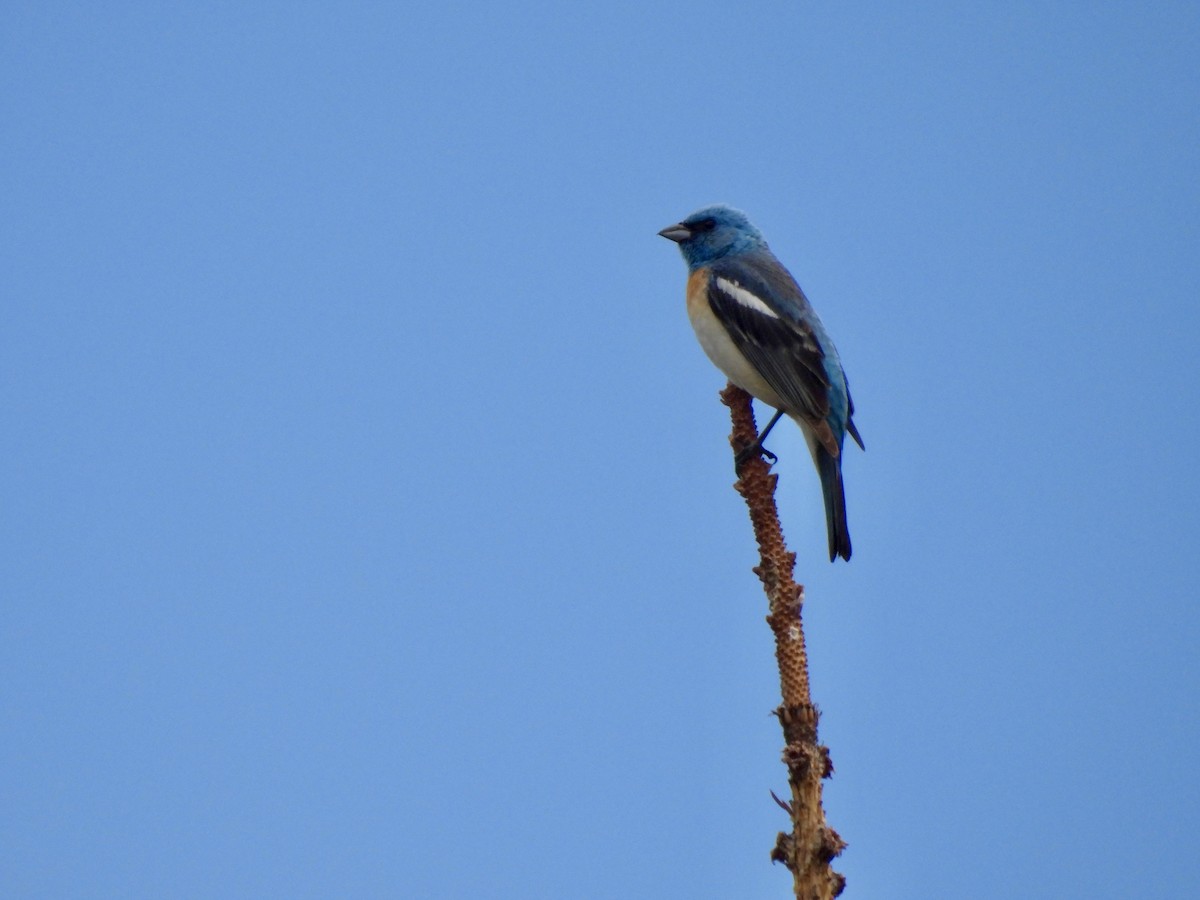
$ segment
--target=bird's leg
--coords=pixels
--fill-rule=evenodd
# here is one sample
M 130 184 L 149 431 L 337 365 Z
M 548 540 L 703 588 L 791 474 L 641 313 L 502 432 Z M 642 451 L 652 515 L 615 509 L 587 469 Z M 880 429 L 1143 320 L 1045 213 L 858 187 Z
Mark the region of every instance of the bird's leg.
M 772 429 L 785 412 L 778 410 L 754 442 L 738 453 L 735 459 L 735 470 L 752 457 L 759 454 L 766 457 L 772 465 L 779 459 L 775 454 L 765 449 L 762 445 Z

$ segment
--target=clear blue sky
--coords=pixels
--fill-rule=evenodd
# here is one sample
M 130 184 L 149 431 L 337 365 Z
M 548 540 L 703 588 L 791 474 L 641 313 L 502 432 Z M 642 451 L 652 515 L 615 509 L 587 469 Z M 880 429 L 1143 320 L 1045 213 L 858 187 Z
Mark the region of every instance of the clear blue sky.
M 696 3 L 7 4 L 0 39 L 0 405 L 0 896 L 15 897 L 777 898 L 791 895 L 787 873 L 767 858 L 784 818 L 768 794 L 784 790 L 774 664 L 747 516 L 733 491 L 721 378 L 694 342 L 683 308 L 684 263 L 655 231 L 711 201 L 745 208 L 805 288 L 840 346 L 868 449 L 845 460 L 853 562 L 828 564 L 817 480 L 795 428 L 776 433 L 784 523 L 805 585 L 815 694 L 837 771 L 826 792 L 830 820 L 846 839 L 847 898 L 1179 897 L 1200 895 L 1200 661 L 1197 299 L 1200 295 L 1200 12 L 1194 3 L 764 4 Z

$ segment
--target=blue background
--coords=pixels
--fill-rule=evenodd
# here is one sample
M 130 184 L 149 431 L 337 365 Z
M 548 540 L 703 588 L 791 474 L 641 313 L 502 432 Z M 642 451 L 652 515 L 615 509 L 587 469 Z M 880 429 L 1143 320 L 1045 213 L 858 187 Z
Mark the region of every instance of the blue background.
M 786 897 L 791 880 L 767 855 L 785 818 L 767 792 L 784 792 L 774 663 L 747 515 L 734 492 L 721 378 L 696 346 L 683 310 L 684 264 L 656 231 L 711 201 L 745 208 L 801 282 L 837 341 L 852 383 L 868 452 L 845 459 L 854 561 L 829 565 L 816 476 L 795 428 L 776 432 L 784 523 L 805 585 L 814 692 L 837 771 L 825 794 L 830 821 L 846 839 L 847 898 L 1180 897 L 1200 894 L 1200 672 L 1197 298 L 1200 291 L 1200 13 L 1192 3 L 826 4 L 610 3 L 598 4 L 7 4 L 0 39 L 0 405 L 0 894 L 7 897 Z

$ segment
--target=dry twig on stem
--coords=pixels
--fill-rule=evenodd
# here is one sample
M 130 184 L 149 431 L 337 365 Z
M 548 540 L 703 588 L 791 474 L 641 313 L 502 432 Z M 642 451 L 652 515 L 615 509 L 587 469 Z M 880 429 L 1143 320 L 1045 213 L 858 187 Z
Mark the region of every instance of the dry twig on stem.
M 833 773 L 828 748 L 819 744 L 817 730 L 819 714 L 811 698 L 801 613 L 804 599 L 803 588 L 793 578 L 795 555 L 786 549 L 774 497 L 777 478 L 757 453 L 739 467 L 735 488 L 746 500 L 760 553 L 760 563 L 754 570 L 763 584 L 770 605 L 767 620 L 774 634 L 781 682 L 782 704 L 776 711 L 786 740 L 782 759 L 787 767 L 792 802 L 779 804 L 789 811 L 792 821 L 792 833 L 779 833 L 771 860 L 784 863 L 793 874 L 795 895 L 799 900 L 830 900 L 840 894 L 845 886 L 845 878 L 832 869 L 831 862 L 847 845 L 826 822 L 822 802 L 822 780 Z M 730 409 L 733 425 L 730 441 L 735 456 L 754 443 L 757 433 L 750 395 L 730 383 L 720 397 Z

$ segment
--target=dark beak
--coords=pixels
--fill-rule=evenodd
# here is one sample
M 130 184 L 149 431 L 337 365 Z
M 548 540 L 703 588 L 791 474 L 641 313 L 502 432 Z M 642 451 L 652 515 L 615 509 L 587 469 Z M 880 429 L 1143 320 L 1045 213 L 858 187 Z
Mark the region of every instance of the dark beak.
M 667 227 L 658 232 L 659 235 L 677 243 L 681 243 L 691 237 L 692 232 L 686 225 L 679 223 Z

